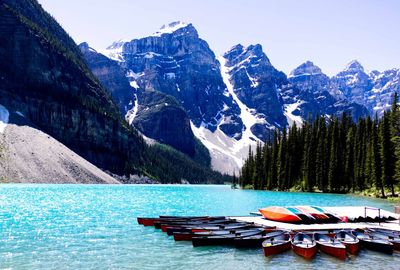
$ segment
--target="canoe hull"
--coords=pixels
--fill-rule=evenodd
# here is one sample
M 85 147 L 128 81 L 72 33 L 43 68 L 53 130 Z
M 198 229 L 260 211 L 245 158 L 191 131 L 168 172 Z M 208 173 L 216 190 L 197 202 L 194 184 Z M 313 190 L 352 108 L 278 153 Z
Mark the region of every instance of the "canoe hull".
M 358 254 L 360 247 L 360 246 L 359 242 L 348 242 L 342 241 L 342 242 L 346 247 L 346 251 L 350 254 L 354 255 Z
M 296 223 L 301 221 L 301 218 L 282 207 L 281 208 L 277 207 L 269 207 L 267 208 L 259 209 L 259 212 L 267 219 L 275 221 L 290 223 Z
M 191 241 L 193 237 L 193 234 L 191 233 L 174 233 L 173 236 L 175 241 Z
M 332 256 L 342 260 L 345 260 L 346 258 L 346 249 L 344 246 L 343 248 L 330 246 L 331 245 L 326 245 L 319 243 L 317 244 L 320 250 L 325 253 Z
M 289 241 L 285 242 L 287 243 L 283 243 L 279 245 L 265 246 L 263 246 L 263 252 L 266 257 L 279 254 L 290 249 L 291 249 L 291 242 Z
M 216 246 L 233 245 L 234 243 L 234 238 L 216 238 L 198 237 L 193 237 L 192 240 L 193 247 L 206 246 Z
M 400 241 L 399 240 L 395 241 L 391 241 L 389 240 L 393 245 L 393 249 L 399 251 L 400 251 Z
M 366 248 L 371 250 L 387 254 L 393 254 L 393 246 L 392 244 L 388 244 L 371 241 L 361 240 L 362 245 Z
M 308 260 L 312 259 L 316 254 L 318 250 L 316 245 L 311 246 L 306 248 L 300 247 L 296 245 L 292 244 L 292 248 L 294 252 L 295 253 L 300 256 Z
M 238 238 L 234 240 L 234 244 L 236 248 L 257 248 L 261 247 L 262 243 L 265 239 L 266 238 L 248 239 Z

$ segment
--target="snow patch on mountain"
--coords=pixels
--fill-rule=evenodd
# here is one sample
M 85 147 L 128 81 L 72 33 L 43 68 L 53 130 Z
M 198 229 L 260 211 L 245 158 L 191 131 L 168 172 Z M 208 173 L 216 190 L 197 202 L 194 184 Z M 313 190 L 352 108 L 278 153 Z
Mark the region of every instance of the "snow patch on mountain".
M 285 104 L 284 107 L 284 115 L 286 116 L 289 126 L 293 126 L 293 125 L 295 122 L 298 127 L 302 125 L 303 121 L 302 117 L 299 115 L 297 115 L 293 114 L 294 111 L 298 109 L 299 106 L 303 104 L 303 101 L 298 101 L 295 103 L 289 104 Z
M 194 134 L 207 148 L 209 150 L 211 157 L 211 164 L 213 169 L 223 173 L 227 173 L 231 174 L 240 170 L 243 165 L 244 160 L 247 155 L 249 146 L 255 144 L 254 140 L 250 144 L 238 141 L 235 139 L 228 136 L 219 129 L 217 129 L 213 132 L 208 129 L 203 122 L 198 128 L 191 122 L 191 127 Z
M 212 160 L 212 167 L 216 170 L 227 173 L 238 172 L 243 165 L 243 163 L 248 153 L 249 146 L 256 147 L 257 142 L 262 143 L 251 131 L 251 127 L 256 124 L 263 124 L 272 127 L 261 117 L 257 117 L 256 111 L 247 107 L 238 97 L 234 91 L 233 86 L 230 81 L 229 69 L 226 65 L 226 59 L 222 57 L 218 57 L 221 67 L 221 74 L 224 82 L 227 88 L 228 93 L 238 105 L 240 109 L 240 117 L 244 124 L 243 134 L 240 140 L 235 139 L 228 136 L 218 128 L 219 126 L 224 123 L 225 119 L 220 119 L 217 129 L 213 132 L 208 129 L 206 123 L 203 123 L 198 127 L 191 123 L 192 130 L 196 137 L 207 147 L 210 152 Z
M 138 113 L 138 107 L 139 107 L 137 94 L 134 95 L 135 98 L 133 106 L 133 108 L 127 112 L 125 118 L 131 126 Z
M 123 48 L 124 44 L 128 42 L 128 40 L 122 39 L 120 40 L 115 42 L 110 46 L 105 49 L 103 49 L 97 50 L 97 51 L 110 59 L 119 62 L 123 62 L 125 61 L 123 55 Z
M 255 135 L 251 131 L 252 126 L 258 123 L 263 124 L 267 124 L 266 120 L 258 118 L 255 114 L 252 114 L 256 111 L 247 107 L 238 97 L 234 91 L 234 88 L 230 81 L 229 69 L 226 65 L 226 59 L 221 56 L 217 58 L 221 66 L 221 75 L 229 93 L 238 105 L 241 111 L 240 116 L 245 126 L 245 129 L 241 141 L 244 140 L 249 142 L 254 141 L 259 141 Z
M 164 34 L 170 34 L 180 29 L 188 26 L 189 24 L 179 21 L 175 22 L 173 22 L 167 25 L 164 25 L 160 28 L 161 29 L 152 35 L 150 36 L 159 37 Z
M 134 89 L 139 89 L 140 88 L 137 82 L 138 81 L 131 81 L 130 83 L 131 87 L 136 88 Z
M 9 112 L 4 106 L 0 104 L 0 133 L 3 133 L 5 129 L 8 124 L 9 118 Z

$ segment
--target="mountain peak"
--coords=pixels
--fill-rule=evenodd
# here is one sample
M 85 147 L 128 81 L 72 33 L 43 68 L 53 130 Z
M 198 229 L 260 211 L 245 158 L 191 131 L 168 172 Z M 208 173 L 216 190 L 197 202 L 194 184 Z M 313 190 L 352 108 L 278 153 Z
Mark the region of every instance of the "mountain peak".
M 247 51 L 251 51 L 255 53 L 253 54 L 259 55 L 264 53 L 263 50 L 262 45 L 258 44 L 254 44 L 256 45 L 249 45 L 246 49 Z
M 345 69 L 345 71 L 357 72 L 361 71 L 364 72 L 364 68 L 363 67 L 360 63 L 359 61 L 355 60 L 354 60 L 347 64 L 347 65 Z
M 151 36 L 157 36 L 159 37 L 164 34 L 171 34 L 183 28 L 190 28 L 188 27 L 195 29 L 191 23 L 187 23 L 179 21 L 176 21 L 162 26 L 159 31 L 158 31 Z
M 87 42 L 83 42 L 77 46 L 81 49 L 80 50 L 85 52 L 87 51 L 96 52 L 97 54 L 97 51 L 91 47 L 89 45 Z
M 296 68 L 290 73 L 289 77 L 303 76 L 306 75 L 318 75 L 323 74 L 321 70 L 318 66 L 314 65 L 314 63 L 310 61 L 306 61 L 306 62 L 302 64 Z

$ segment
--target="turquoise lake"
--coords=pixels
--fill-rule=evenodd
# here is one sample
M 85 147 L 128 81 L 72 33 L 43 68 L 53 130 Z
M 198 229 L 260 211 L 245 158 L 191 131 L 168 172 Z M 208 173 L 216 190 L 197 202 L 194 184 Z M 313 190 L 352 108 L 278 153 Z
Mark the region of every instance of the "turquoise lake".
M 138 226 L 136 216 L 181 215 L 246 215 L 250 212 L 269 205 L 285 205 L 308 204 L 327 206 L 371 206 L 393 211 L 394 205 L 380 199 L 370 199 L 348 195 L 297 193 L 233 190 L 229 186 L 181 185 L 25 185 L 0 185 L 0 269 L 272 269 L 399 269 L 400 261 L 400 253 L 390 256 L 364 250 L 357 256 L 348 258 L 345 263 L 320 253 L 310 263 L 296 256 L 291 251 L 271 258 L 264 258 L 261 249 L 249 250 L 238 250 L 227 247 L 209 247 L 193 248 L 190 242 L 174 242 L 172 238 L 156 229 Z

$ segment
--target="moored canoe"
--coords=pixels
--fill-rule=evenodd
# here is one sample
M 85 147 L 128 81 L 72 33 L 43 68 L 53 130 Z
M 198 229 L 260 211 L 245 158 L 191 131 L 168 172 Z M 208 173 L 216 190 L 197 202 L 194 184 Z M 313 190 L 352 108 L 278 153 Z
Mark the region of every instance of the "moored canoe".
M 335 257 L 339 259 L 344 260 L 346 259 L 346 246 L 338 240 L 330 237 L 326 235 L 318 233 L 314 233 L 314 238 L 318 246 L 321 251 L 327 254 Z
M 393 245 L 393 249 L 396 250 L 400 250 L 400 237 L 396 237 L 396 236 L 392 234 L 392 235 L 387 234 L 377 231 L 369 231 L 368 233 L 371 237 L 381 239 L 383 239 L 389 242 Z
M 234 239 L 234 244 L 236 248 L 260 248 L 265 240 L 269 238 L 274 238 L 286 232 L 279 230 L 276 231 L 270 232 L 265 234 L 261 234 L 252 236 L 244 237 L 238 237 Z
M 356 236 L 360 241 L 362 245 L 363 246 L 368 249 L 387 254 L 393 254 L 393 244 L 388 241 L 384 239 L 381 239 L 375 238 L 370 235 L 357 231 L 352 231 L 352 234 Z
M 354 255 L 358 253 L 359 251 L 360 246 L 360 242 L 358 238 L 349 232 L 343 230 L 339 232 L 336 235 L 337 240 L 338 240 L 346 246 L 346 251 L 351 254 Z
M 210 231 L 198 232 L 174 232 L 173 235 L 175 241 L 191 241 L 193 237 L 212 236 L 216 236 L 234 234 L 240 234 L 252 231 L 254 230 L 254 228 L 252 229 L 247 229 L 227 230 Z
M 293 238 L 291 241 L 291 245 L 294 252 L 298 255 L 308 260 L 314 257 L 316 254 L 318 250 L 317 249 L 316 242 L 309 236 L 303 233 L 297 233 Z
M 233 224 L 220 226 L 218 225 L 207 225 L 207 224 L 199 226 L 186 226 L 182 227 L 178 226 L 178 227 L 173 226 L 169 226 L 165 227 L 165 233 L 166 231 L 168 235 L 173 235 L 173 233 L 178 232 L 203 232 L 208 231 L 229 230 L 233 230 L 251 228 L 261 228 L 258 226 L 254 226 L 253 224 L 241 223 L 237 223 Z
M 238 237 L 246 237 L 261 234 L 265 234 L 264 230 L 262 229 L 256 229 L 258 230 L 253 230 L 241 233 L 232 233 L 227 235 L 213 236 L 207 236 L 193 237 L 192 239 L 192 243 L 194 247 L 202 246 L 221 245 L 233 245 L 234 243 L 234 239 Z
M 273 237 L 269 237 L 265 240 L 264 240 L 262 244 L 263 250 L 264 255 L 267 257 L 272 255 L 276 255 L 288 250 L 291 249 L 291 241 L 290 234 L 286 232 L 283 233 Z

